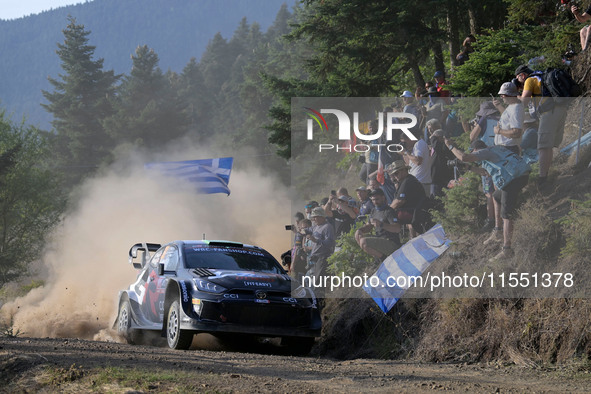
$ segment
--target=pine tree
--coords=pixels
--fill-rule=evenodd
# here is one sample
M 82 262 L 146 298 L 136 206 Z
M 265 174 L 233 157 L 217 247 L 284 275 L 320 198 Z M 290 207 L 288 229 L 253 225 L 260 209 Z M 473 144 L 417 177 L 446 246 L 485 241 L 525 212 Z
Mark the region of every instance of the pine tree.
M 111 149 L 112 145 L 102 126 L 103 119 L 111 115 L 113 110 L 108 99 L 114 94 L 116 84 L 119 78 L 113 71 L 103 71 L 103 59 L 93 60 L 95 47 L 88 44 L 89 31 L 85 30 L 83 25 L 77 24 L 75 18 L 69 17 L 69 23 L 63 32 L 65 39 L 63 43 L 58 43 L 58 48 L 56 52 L 61 60 L 61 66 L 65 73 L 59 75 L 59 79 L 49 77 L 49 82 L 54 88 L 53 92 L 42 91 L 49 104 L 42 104 L 44 108 L 55 116 L 52 125 L 58 137 L 57 152 L 64 163 L 72 172 L 75 179 L 98 166 Z
M 124 78 L 119 89 L 119 93 L 113 103 L 117 111 L 113 116 L 105 120 L 104 124 L 109 134 L 117 144 L 130 143 L 150 148 L 157 148 L 164 143 L 182 135 L 186 130 L 188 121 L 183 112 L 184 104 L 180 102 L 178 95 L 173 91 L 172 86 L 176 84 L 178 77 L 175 73 L 170 72 L 164 75 L 158 66 L 159 59 L 154 50 L 144 45 L 137 47 L 135 53 L 132 57 L 132 67 L 130 75 Z
M 213 125 L 210 117 L 213 112 L 215 107 L 210 100 L 210 94 L 205 85 L 203 75 L 195 58 L 192 58 L 184 68 L 180 76 L 179 86 L 177 87 L 178 101 L 184 103 L 184 108 L 183 112 L 188 122 L 186 132 L 194 139 L 198 141 L 209 136 Z

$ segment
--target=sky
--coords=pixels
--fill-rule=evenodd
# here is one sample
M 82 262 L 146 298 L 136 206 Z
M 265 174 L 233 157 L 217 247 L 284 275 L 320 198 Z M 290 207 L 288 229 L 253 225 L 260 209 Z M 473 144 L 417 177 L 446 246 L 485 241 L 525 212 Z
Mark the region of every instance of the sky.
M 0 0 L 0 19 L 8 20 L 9 19 L 15 19 L 33 14 L 38 14 L 40 12 L 58 8 L 63 6 L 77 4 L 85 2 L 85 0 Z

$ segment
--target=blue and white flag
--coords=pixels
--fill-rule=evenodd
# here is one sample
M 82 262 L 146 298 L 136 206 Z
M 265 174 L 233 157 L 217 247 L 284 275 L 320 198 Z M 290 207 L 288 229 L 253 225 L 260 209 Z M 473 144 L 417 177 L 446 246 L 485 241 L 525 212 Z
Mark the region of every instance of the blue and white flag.
M 155 170 L 166 176 L 179 178 L 196 186 L 199 193 L 207 194 L 222 193 L 231 194 L 228 185 L 233 162 L 233 157 L 172 162 L 163 162 L 147 163 L 144 167 L 148 170 Z
M 442 225 L 438 224 L 425 233 L 409 241 L 385 259 L 374 275 L 380 281 L 364 285 L 364 290 L 371 296 L 383 312 L 387 313 L 404 293 L 429 266 L 435 260 L 447 249 L 452 242 L 446 238 Z

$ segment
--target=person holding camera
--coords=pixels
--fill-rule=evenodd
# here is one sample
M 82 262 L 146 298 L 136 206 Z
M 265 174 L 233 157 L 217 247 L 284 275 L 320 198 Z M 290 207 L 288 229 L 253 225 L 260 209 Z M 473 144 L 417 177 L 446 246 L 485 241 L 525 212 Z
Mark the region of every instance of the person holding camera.
M 342 234 L 349 232 L 358 214 L 357 204 L 354 198 L 349 195 L 347 188 L 341 187 L 336 191 L 332 190 L 327 202 L 324 206 L 324 209 L 328 218 L 332 218 L 334 225 L 336 238 Z
M 336 238 L 333 226 L 327 221 L 325 211 L 322 207 L 317 207 L 312 210 L 311 216 L 313 224 L 312 228 L 304 230 L 306 235 L 306 239 L 312 243 L 312 248 L 308 256 L 308 258 L 311 274 L 321 276 L 326 274 L 327 263 L 326 260 L 333 254 L 335 247 L 335 242 Z
M 391 178 L 397 185 L 397 192 L 390 206 L 395 210 L 398 223 L 407 225 L 410 233 L 410 237 L 413 238 L 418 234 L 412 223 L 415 216 L 415 212 L 427 198 L 423 185 L 412 175 L 409 172 L 410 167 L 402 160 L 398 160 L 388 166 L 386 170 Z
M 382 261 L 400 247 L 400 240 L 399 236 L 400 228 L 400 224 L 398 224 L 395 211 L 387 204 L 384 192 L 380 188 L 371 192 L 370 197 L 374 206 L 368 218 L 368 223 L 357 230 L 355 234 L 355 238 L 359 246 L 366 252 L 380 261 Z M 375 235 L 368 235 L 373 230 L 375 230 Z
M 295 224 L 293 225 L 286 226 L 286 230 L 291 230 L 294 234 L 293 246 L 290 252 L 290 263 L 287 268 L 288 272 L 296 279 L 301 280 L 301 276 L 305 273 L 307 264 L 307 254 L 304 243 L 306 238 L 306 234 L 305 229 L 311 226 L 311 221 L 305 218 L 303 213 L 297 212 L 295 215 Z
M 441 128 L 433 132 L 430 137 L 431 153 L 431 177 L 432 181 L 431 185 L 430 194 L 436 197 L 443 196 L 443 190 L 454 177 L 453 167 L 448 166 L 448 161 L 452 160 L 455 158 L 449 151 L 445 145 L 444 140 L 444 132 Z
M 495 227 L 489 238 L 484 241 L 484 245 L 503 243 L 502 251 L 489 260 L 492 262 L 513 257 L 512 244 L 512 238 L 514 218 L 516 212 L 518 196 L 521 191 L 527 184 L 531 169 L 528 163 L 520 156 L 503 146 L 495 146 L 487 147 L 483 141 L 477 140 L 471 144 L 472 153 L 466 153 L 457 148 L 452 140 L 446 138 L 445 143 L 456 158 L 464 162 L 478 162 L 481 168 L 472 169 L 481 175 L 488 174 L 492 177 L 496 190 L 493 195 L 495 214 Z

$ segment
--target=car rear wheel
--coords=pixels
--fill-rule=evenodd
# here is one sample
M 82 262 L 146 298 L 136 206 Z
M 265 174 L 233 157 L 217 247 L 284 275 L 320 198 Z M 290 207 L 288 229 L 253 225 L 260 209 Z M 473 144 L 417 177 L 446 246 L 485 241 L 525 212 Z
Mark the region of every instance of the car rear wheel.
M 128 300 L 123 300 L 120 305 L 119 310 L 117 322 L 117 331 L 120 335 L 124 337 L 128 343 L 132 344 L 136 343 L 137 335 L 136 330 L 131 330 L 131 308 L 130 304 Z
M 170 348 L 175 349 L 188 349 L 190 346 L 193 339 L 193 332 L 180 329 L 181 317 L 180 305 L 178 300 L 175 300 L 171 305 L 168 312 L 167 325 L 166 334 L 167 332 L 167 341 Z

